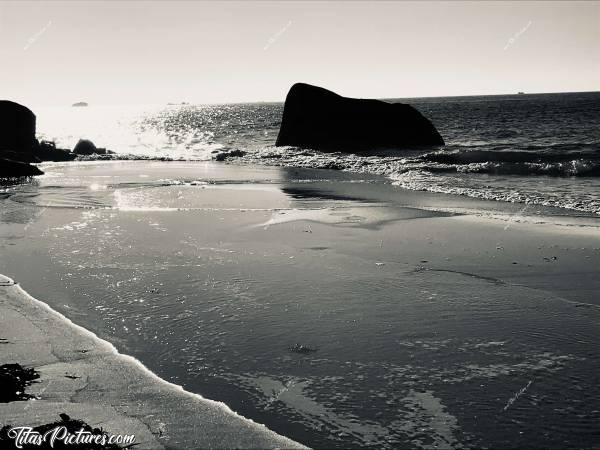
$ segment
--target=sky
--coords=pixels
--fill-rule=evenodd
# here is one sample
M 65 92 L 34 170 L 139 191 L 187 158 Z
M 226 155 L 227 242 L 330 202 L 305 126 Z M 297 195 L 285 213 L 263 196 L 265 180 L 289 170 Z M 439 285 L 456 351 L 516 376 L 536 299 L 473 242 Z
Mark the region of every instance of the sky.
M 346 96 L 384 98 L 499 94 L 523 92 L 600 91 L 600 2 L 449 2 L 271 1 L 267 2 L 149 1 L 99 1 L 29 2 L 0 0 L 0 97 L 31 105 L 67 105 L 80 100 L 95 104 L 157 104 L 171 102 L 210 103 L 265 101 L 283 101 L 290 86 L 299 81 L 320 85 Z

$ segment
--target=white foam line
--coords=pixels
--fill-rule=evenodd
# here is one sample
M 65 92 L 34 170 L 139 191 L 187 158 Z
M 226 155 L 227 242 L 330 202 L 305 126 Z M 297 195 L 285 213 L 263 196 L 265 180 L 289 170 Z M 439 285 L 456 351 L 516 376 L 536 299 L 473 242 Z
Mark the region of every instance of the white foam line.
M 65 316 L 52 308 L 47 304 L 35 298 L 22 288 L 16 281 L 13 286 L 26 298 L 30 300 L 35 305 L 41 308 L 51 315 L 53 315 L 84 335 L 91 338 L 110 352 L 148 375 L 158 384 L 162 384 L 175 391 L 182 392 L 199 401 L 214 405 L 221 409 L 226 413 L 243 420 L 249 422 L 254 426 L 265 431 L 274 438 L 281 438 L 282 436 L 271 430 L 263 424 L 258 423 L 235 412 L 226 403 L 208 399 L 198 394 L 191 392 L 185 390 L 182 386 L 172 383 L 161 378 L 149 369 L 140 361 L 132 356 L 120 353 L 113 344 L 99 337 L 91 331 L 75 323 Z M 309 448 L 299 444 L 298 444 L 298 448 Z M 0 274 L 0 279 L 6 278 L 11 279 Z M 2 287 L 8 286 L 3 284 Z
M 103 208 L 106 209 L 128 212 L 181 212 L 192 211 L 215 212 L 225 211 L 226 212 L 270 212 L 274 211 L 287 210 L 287 208 L 228 208 L 194 207 L 126 207 L 117 206 L 115 207 Z

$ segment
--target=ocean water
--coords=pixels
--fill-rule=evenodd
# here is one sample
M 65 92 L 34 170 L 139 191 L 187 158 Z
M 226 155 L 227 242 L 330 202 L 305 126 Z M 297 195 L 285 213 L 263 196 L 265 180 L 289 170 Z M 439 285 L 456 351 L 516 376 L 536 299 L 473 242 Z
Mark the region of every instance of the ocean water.
M 240 163 L 265 164 L 292 167 L 325 168 L 387 175 L 396 185 L 409 189 L 446 193 L 522 204 L 525 209 L 530 205 L 556 206 L 565 209 L 565 214 L 600 214 L 600 93 L 569 93 L 524 95 L 399 99 L 415 106 L 436 125 L 446 142 L 446 147 L 427 151 L 406 149 L 402 152 L 379 152 L 375 157 L 274 147 L 283 107 L 280 103 L 213 105 L 161 105 L 134 107 L 37 108 L 39 136 L 71 149 L 79 137 L 90 137 L 95 143 L 120 153 L 156 158 L 168 158 L 188 160 L 210 160 L 220 153 L 242 150 L 245 156 L 230 158 Z

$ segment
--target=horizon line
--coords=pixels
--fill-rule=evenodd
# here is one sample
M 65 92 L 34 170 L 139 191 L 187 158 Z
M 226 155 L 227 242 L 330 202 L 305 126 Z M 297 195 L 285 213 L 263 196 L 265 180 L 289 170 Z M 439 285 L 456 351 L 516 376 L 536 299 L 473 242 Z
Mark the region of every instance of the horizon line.
M 99 106 L 105 107 L 116 106 L 198 106 L 203 105 L 207 106 L 220 105 L 252 104 L 263 103 L 285 103 L 285 98 L 281 100 L 257 100 L 237 101 L 203 102 L 179 101 L 140 103 L 91 103 L 86 100 L 78 100 L 66 103 L 44 103 L 40 104 L 30 103 L 38 107 L 60 107 L 64 106 L 75 107 L 74 104 L 80 102 L 88 103 L 88 105 L 80 108 Z M 581 94 L 600 93 L 600 90 L 587 90 L 583 91 L 560 91 L 538 92 L 528 92 L 522 91 L 510 93 L 478 94 L 438 95 L 412 96 L 400 96 L 372 97 L 342 96 L 348 98 L 385 100 L 423 99 L 450 98 L 487 97 L 515 96 L 520 95 L 538 95 L 561 94 Z M 12 101 L 28 107 L 28 104 L 16 99 L 7 97 L 0 100 Z

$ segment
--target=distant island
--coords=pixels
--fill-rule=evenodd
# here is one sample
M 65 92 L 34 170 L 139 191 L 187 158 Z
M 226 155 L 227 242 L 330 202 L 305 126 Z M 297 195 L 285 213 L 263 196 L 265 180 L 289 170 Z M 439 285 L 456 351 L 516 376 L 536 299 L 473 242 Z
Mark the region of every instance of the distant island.
M 87 107 L 88 105 L 88 103 L 86 102 L 77 102 L 72 104 L 73 107 Z

